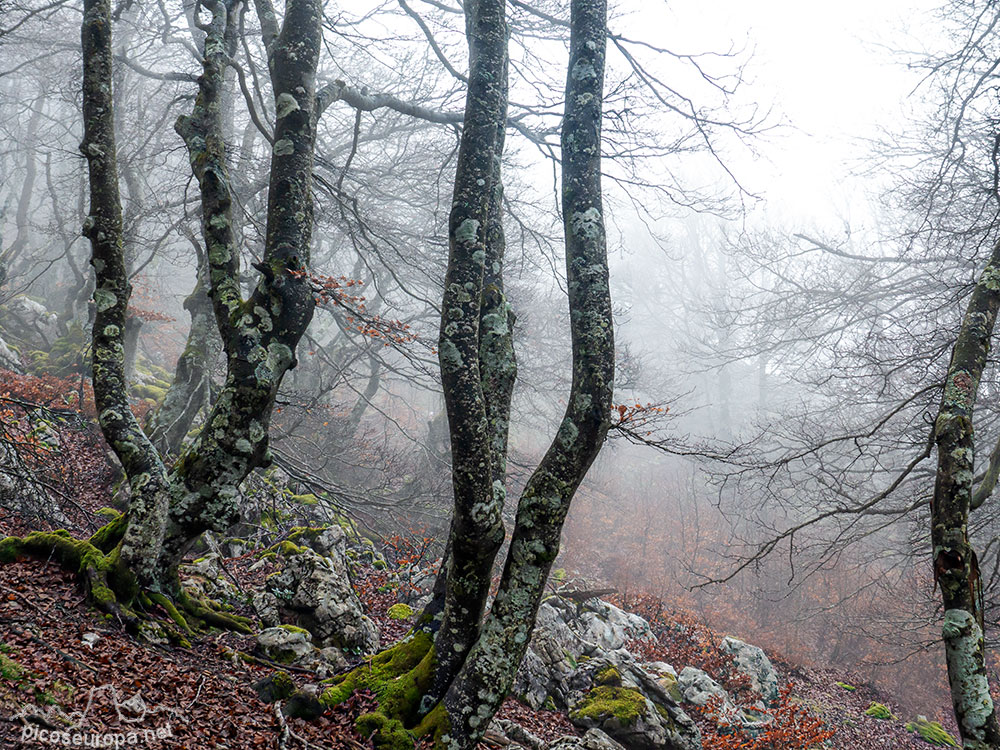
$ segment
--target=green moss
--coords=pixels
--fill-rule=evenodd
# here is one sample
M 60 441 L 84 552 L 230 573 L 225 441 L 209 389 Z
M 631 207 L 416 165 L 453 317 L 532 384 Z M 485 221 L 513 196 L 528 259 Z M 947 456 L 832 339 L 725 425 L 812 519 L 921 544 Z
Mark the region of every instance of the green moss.
M 286 539 L 273 545 L 260 554 L 260 559 L 269 559 L 277 554 L 287 557 L 303 553 L 305 548 L 295 544 L 291 539 Z
M 938 746 L 956 747 L 960 747 L 959 743 L 937 722 L 929 721 L 921 717 L 914 721 L 906 724 L 906 729 L 919 735 L 922 739 L 930 744 Z
M 289 632 L 298 633 L 309 635 L 309 631 L 300 627 L 288 624 L 282 624 L 277 626 Z
M 664 674 L 658 681 L 670 697 L 678 704 L 684 700 L 678 684 L 677 678 L 671 674 Z
M 431 742 L 433 747 L 439 747 L 445 744 L 445 739 L 451 730 L 451 726 L 446 709 L 443 704 L 440 703 L 428 713 L 414 730 L 414 734 Z
M 295 685 L 290 675 L 284 671 L 276 671 L 271 676 L 270 682 L 271 692 L 275 700 L 283 700 L 292 695 L 295 691 Z
M 436 665 L 436 659 L 430 636 L 422 632 L 416 632 L 408 639 L 377 655 L 345 676 L 337 683 L 323 692 L 320 701 L 326 707 L 335 706 L 347 699 L 357 689 L 370 689 L 376 694 L 381 715 L 402 721 L 406 727 L 417 723 L 421 699 L 430 687 Z
M 891 720 L 896 718 L 886 706 L 876 702 L 872 702 L 870 706 L 865 710 L 865 714 L 881 720 Z
M 159 404 L 163 402 L 167 394 L 167 389 L 151 384 L 135 384 L 131 390 L 133 395 L 138 398 L 151 400 Z
M 570 713 L 570 718 L 575 721 L 582 719 L 590 719 L 600 723 L 613 716 L 623 726 L 634 724 L 638 719 L 646 714 L 648 709 L 645 697 L 637 689 L 601 685 L 589 691 Z
M 20 539 L 16 537 L 8 537 L 0 541 L 0 564 L 8 564 L 14 562 L 18 557 L 20 553 Z
M 856 687 L 846 683 L 842 682 L 836 682 L 835 684 L 845 690 L 852 692 L 856 691 L 857 689 Z
M 622 683 L 621 675 L 618 669 L 612 665 L 610 665 L 595 674 L 595 684 L 609 686 L 621 687 Z
M 402 620 L 412 617 L 415 613 L 412 607 L 404 603 L 396 603 L 387 609 L 387 614 L 391 619 Z
M 30 674 L 14 660 L 5 655 L 0 654 L 0 678 L 13 682 L 19 682 Z
M 301 494 L 293 494 L 289 493 L 289 499 L 293 502 L 301 505 L 312 506 L 317 505 L 319 501 L 316 495 L 311 493 Z
M 376 750 L 412 750 L 414 743 L 413 737 L 398 719 L 390 718 L 379 711 L 361 715 L 355 723 L 355 727 L 361 735 L 370 737 Z

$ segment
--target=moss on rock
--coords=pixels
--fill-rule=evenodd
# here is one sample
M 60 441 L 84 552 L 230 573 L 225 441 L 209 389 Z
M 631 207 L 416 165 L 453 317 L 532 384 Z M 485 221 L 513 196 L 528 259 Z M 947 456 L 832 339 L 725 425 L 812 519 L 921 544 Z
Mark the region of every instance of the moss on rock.
M 648 710 L 647 701 L 640 691 L 635 689 L 605 685 L 599 685 L 589 691 L 570 713 L 570 718 L 574 721 L 589 719 L 600 724 L 613 717 L 623 726 L 632 725 L 640 718 L 646 715 Z
M 387 609 L 387 614 L 391 619 L 402 620 L 412 617 L 415 613 L 412 607 L 404 603 L 396 603 Z

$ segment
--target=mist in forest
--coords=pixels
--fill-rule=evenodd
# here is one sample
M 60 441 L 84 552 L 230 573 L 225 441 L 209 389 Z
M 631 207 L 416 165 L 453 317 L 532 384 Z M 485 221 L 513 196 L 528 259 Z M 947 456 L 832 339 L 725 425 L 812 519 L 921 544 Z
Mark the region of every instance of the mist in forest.
M 838 667 L 880 684 L 910 710 L 937 714 L 949 703 L 930 530 L 936 461 L 932 432 L 959 326 L 998 229 L 994 84 L 990 55 L 1000 54 L 994 33 L 971 52 L 960 45 L 985 20 L 932 4 L 858 3 L 815 9 L 799 3 L 724 3 L 708 18 L 705 7 L 612 6 L 604 95 L 603 182 L 616 350 L 614 399 L 608 438 L 572 502 L 554 568 L 583 587 L 613 589 L 620 603 L 660 607 L 755 642 L 793 663 Z M 468 56 L 457 3 L 402 3 L 327 10 L 317 73 L 310 263 L 300 275 L 317 305 L 272 404 L 268 458 L 239 485 L 240 538 L 347 516 L 374 534 L 431 537 L 434 557 L 444 554 L 453 504 L 451 441 L 438 359 L 453 183 L 459 154 Z M 177 456 L 198 437 L 226 384 L 228 346 L 216 326 L 213 248 L 205 245 L 196 151 L 183 123 L 197 105 L 208 14 L 188 2 L 114 3 L 113 88 L 125 269 L 132 290 L 121 348 L 133 412 L 164 455 Z M 90 331 L 102 305 L 84 227 L 90 196 L 81 109 L 80 10 L 70 3 L 14 3 L 0 18 L 0 363 L 23 398 L 56 385 L 86 403 L 94 353 Z M 510 4 L 510 90 L 502 168 L 503 289 L 484 285 L 508 301 L 518 373 L 511 402 L 505 519 L 509 539 L 521 493 L 559 431 L 573 379 L 558 143 L 568 31 L 550 20 L 566 3 Z M 269 270 L 269 164 L 279 125 L 299 104 L 271 93 L 268 54 L 255 16 L 242 5 L 249 34 L 233 43 L 219 107 L 231 193 L 227 226 L 239 255 L 232 287 L 249 300 Z M 46 502 L 18 488 L 31 479 L 15 450 L 3 449 L 0 512 L 49 516 L 68 528 L 80 523 L 71 498 Z M 971 517 L 987 644 L 996 641 L 1000 545 L 991 513 Z M 991 356 L 979 384 L 976 487 L 994 482 L 1000 382 Z

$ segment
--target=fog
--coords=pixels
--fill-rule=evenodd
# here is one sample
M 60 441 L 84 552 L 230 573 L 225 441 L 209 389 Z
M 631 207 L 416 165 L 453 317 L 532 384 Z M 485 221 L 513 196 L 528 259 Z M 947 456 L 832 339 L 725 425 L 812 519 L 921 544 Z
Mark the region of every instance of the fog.
M 604 179 L 617 355 L 615 407 L 609 439 L 574 500 L 556 567 L 595 585 L 614 587 L 625 602 L 644 596 L 781 652 L 791 661 L 850 669 L 880 683 L 913 711 L 939 713 L 948 705 L 928 517 L 935 473 L 930 434 L 958 325 L 997 229 L 993 174 L 995 111 L 987 53 L 955 63 L 964 30 L 939 4 L 744 2 L 612 6 L 604 127 Z M 328 8 L 317 88 L 330 95 L 317 127 L 311 271 L 319 305 L 277 398 L 271 432 L 272 468 L 257 470 L 243 485 L 242 519 L 251 529 L 311 523 L 345 513 L 378 534 L 421 533 L 445 543 L 451 510 L 450 450 L 437 353 L 452 190 L 464 100 L 465 40 L 457 3 L 429 1 L 406 4 L 357 3 Z M 82 139 L 79 9 L 72 3 L 12 2 L 0 11 L 0 355 L 8 372 L 81 383 L 89 377 L 93 277 L 82 227 L 89 199 Z M 181 439 L 197 434 L 225 376 L 221 340 L 192 290 L 205 273 L 198 186 L 175 122 L 196 103 L 200 35 L 190 4 L 167 1 L 116 5 L 114 90 L 126 257 L 133 293 L 126 352 L 134 402 L 153 415 L 165 401 L 183 355 L 196 344 L 207 351 L 202 384 L 188 393 L 197 412 Z M 506 290 L 513 312 L 518 373 L 511 418 L 506 519 L 509 528 L 525 481 L 556 435 L 572 378 L 558 173 L 566 29 L 550 22 L 564 3 L 511 4 L 510 109 L 503 166 Z M 247 12 L 224 106 L 243 292 L 252 291 L 264 247 L 268 161 L 275 118 L 256 18 Z M 998 529 L 986 511 L 969 523 L 979 552 L 987 640 L 997 635 Z M 985 459 L 998 433 L 997 372 L 989 360 L 975 422 Z M 3 492 L 0 513 L 16 501 Z

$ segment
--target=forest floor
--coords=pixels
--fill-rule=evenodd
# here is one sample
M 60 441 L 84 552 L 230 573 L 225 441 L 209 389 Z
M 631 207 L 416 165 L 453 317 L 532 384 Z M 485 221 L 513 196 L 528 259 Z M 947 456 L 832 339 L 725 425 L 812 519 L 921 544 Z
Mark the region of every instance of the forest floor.
M 43 730 L 62 731 L 70 722 L 86 735 L 136 734 L 138 746 L 200 750 L 252 750 L 256 748 L 311 748 L 359 750 L 372 745 L 353 731 L 353 720 L 371 699 L 363 696 L 329 711 L 316 721 L 288 719 L 261 701 L 251 686 L 280 667 L 260 661 L 248 661 L 236 654 L 255 652 L 255 638 L 234 633 L 209 632 L 192 639 L 191 648 L 140 642 L 127 634 L 118 622 L 90 607 L 73 577 L 56 563 L 31 560 L 0 566 L 0 748 L 41 748 L 62 743 Z M 932 746 L 907 730 L 899 708 L 880 691 L 848 673 L 797 667 L 771 655 L 780 676 L 792 684 L 792 700 L 835 732 L 825 747 L 864 750 L 871 748 L 924 749 Z M 533 710 L 509 698 L 500 715 L 519 723 L 546 740 L 577 733 L 563 713 Z M 400 637 L 408 627 L 384 612 L 396 600 L 390 595 L 378 595 L 365 600 L 370 615 L 381 626 L 383 646 Z M 692 643 L 675 654 L 676 634 L 657 646 L 658 656 L 680 668 L 690 661 Z M 226 566 L 242 586 L 253 587 L 261 571 L 248 572 L 252 556 L 227 560 Z M 882 720 L 865 713 L 873 703 L 884 704 L 894 717 Z M 702 626 L 696 628 L 703 652 L 705 642 L 722 638 Z M 313 674 L 303 670 L 291 672 L 296 683 L 316 681 Z M 0 521 L 0 537 L 13 532 L 16 525 Z M 944 716 L 934 716 L 953 734 L 956 730 Z M 758 750 L 786 750 L 780 745 L 766 745 Z

